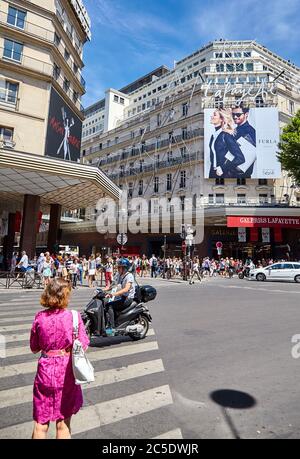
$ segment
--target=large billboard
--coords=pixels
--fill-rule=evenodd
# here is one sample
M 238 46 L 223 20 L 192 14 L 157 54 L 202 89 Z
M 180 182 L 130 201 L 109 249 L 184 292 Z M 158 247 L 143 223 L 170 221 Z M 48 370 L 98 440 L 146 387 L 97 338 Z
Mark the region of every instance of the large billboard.
M 277 108 L 255 108 L 236 107 L 236 108 L 204 109 L 204 129 L 205 133 L 204 144 L 205 170 L 205 178 L 232 178 L 273 179 L 281 177 L 281 166 L 277 158 L 279 138 L 279 120 Z
M 52 86 L 50 100 L 48 121 L 45 151 L 45 155 L 79 163 L 80 159 L 81 138 L 82 132 L 82 121 L 66 103 Z

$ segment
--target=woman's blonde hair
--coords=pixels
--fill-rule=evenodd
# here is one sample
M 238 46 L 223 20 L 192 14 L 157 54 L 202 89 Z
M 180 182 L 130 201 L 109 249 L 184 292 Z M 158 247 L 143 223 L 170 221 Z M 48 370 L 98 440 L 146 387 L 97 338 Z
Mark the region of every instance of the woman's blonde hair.
M 222 120 L 222 130 L 232 135 L 233 134 L 235 129 L 235 125 L 233 119 L 231 109 L 227 109 L 221 108 L 223 109 L 217 109 L 219 113 Z
M 42 295 L 40 302 L 43 307 L 51 309 L 63 309 L 67 308 L 69 300 L 71 289 L 71 284 L 67 281 L 60 278 L 55 278 L 46 286 L 45 290 Z

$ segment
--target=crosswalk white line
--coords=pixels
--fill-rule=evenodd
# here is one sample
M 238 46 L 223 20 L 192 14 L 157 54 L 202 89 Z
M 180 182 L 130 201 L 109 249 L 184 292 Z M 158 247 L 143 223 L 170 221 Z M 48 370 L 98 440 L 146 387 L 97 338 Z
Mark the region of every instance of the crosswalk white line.
M 30 334 L 29 333 L 21 335 L 20 335 L 16 337 L 18 338 L 12 341 L 28 341 L 28 345 L 27 346 L 11 347 L 7 349 L 6 350 L 5 355 L 6 353 L 6 358 L 11 357 L 25 355 L 31 354 L 31 353 L 29 345 Z M 155 334 L 154 329 L 149 329 L 147 336 L 154 336 Z M 91 352 L 94 352 L 93 349 L 97 349 L 93 347 L 94 348 L 90 348 Z M 8 339 L 4 341 L 8 342 Z
M 21 330 L 26 329 L 30 330 L 32 326 L 32 323 L 28 324 L 14 325 L 0 326 L 0 333 L 4 333 L 8 331 Z
M 37 299 L 33 301 L 28 301 L 24 302 L 20 301 L 18 303 L 14 304 L 8 303 L 4 303 L 0 304 L 0 311 L 4 310 L 13 311 L 18 311 L 24 309 L 28 309 L 31 307 L 41 307 L 40 303 L 40 299 Z M 69 308 L 73 306 L 74 305 L 83 307 L 88 303 L 89 299 L 87 299 L 83 301 L 77 300 L 73 301 L 70 303 Z
M 162 434 L 153 438 L 154 439 L 183 439 L 183 438 L 182 434 L 181 429 L 177 428 L 177 429 L 172 430 L 168 432 Z
M 9 335 L 5 335 L 5 343 L 15 342 L 22 341 L 27 341 L 29 342 L 30 337 L 30 333 L 28 332 L 24 334 Z
M 35 314 L 35 311 L 29 310 L 28 311 L 16 312 L 12 311 L 0 312 L 0 318 L 3 319 L 7 316 L 8 316 L 7 320 L 11 320 L 13 323 L 14 319 L 14 318 L 21 317 L 28 317 L 33 318 Z
M 72 420 L 72 435 L 76 435 L 94 429 L 99 429 L 104 426 L 108 425 L 170 405 L 173 403 L 171 392 L 168 384 L 130 395 L 103 402 L 83 408 Z M 30 438 L 32 431 L 33 424 L 31 421 L 20 424 L 4 428 L 0 430 L 0 438 L 3 439 L 13 438 L 17 439 Z M 53 437 L 53 423 L 49 438 Z
M 119 357 L 127 356 L 150 351 L 158 350 L 158 344 L 155 340 L 150 342 L 142 342 L 125 346 L 120 346 L 113 348 L 106 349 L 102 349 L 98 351 L 88 352 L 88 356 L 90 361 L 97 361 L 106 360 Z M 27 362 L 5 366 L 1 367 L 0 378 L 9 377 L 26 374 L 35 373 L 37 368 L 37 360 Z
M 31 324 L 35 315 L 27 315 L 26 317 L 22 317 L 8 318 L 1 318 L 0 316 L 0 325 L 7 322 L 13 323 L 24 322 L 28 321 L 26 322 L 31 321 Z
M 84 390 L 120 382 L 165 371 L 161 358 L 156 360 L 148 361 L 123 367 L 106 370 L 98 372 L 95 372 L 95 382 L 91 383 L 92 384 L 81 386 Z M 0 409 L 14 406 L 25 403 L 31 402 L 33 397 L 33 385 L 28 385 L 26 386 L 0 391 Z

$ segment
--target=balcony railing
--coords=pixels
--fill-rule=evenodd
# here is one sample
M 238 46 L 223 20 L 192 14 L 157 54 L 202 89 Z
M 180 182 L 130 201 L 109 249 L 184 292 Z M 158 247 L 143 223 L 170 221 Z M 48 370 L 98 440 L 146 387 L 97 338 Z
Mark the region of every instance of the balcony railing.
M 168 161 L 162 161 L 156 164 L 152 164 L 144 165 L 141 171 L 141 167 L 131 168 L 126 171 L 121 171 L 118 173 L 108 174 L 108 177 L 112 180 L 116 180 L 136 175 L 157 171 L 162 169 L 166 169 L 176 165 L 185 164 L 189 162 L 197 160 L 199 156 L 196 152 L 183 156 L 184 157 L 173 158 Z
M 203 127 L 198 129 L 192 130 L 183 135 L 174 136 L 171 140 L 167 139 L 159 141 L 159 142 L 141 146 L 140 148 L 134 148 L 128 151 L 125 151 L 115 156 L 103 159 L 100 161 L 99 166 L 101 167 L 112 163 L 130 158 L 133 158 L 147 152 L 147 153 L 170 146 L 170 148 L 180 143 L 181 145 L 185 141 L 204 135 L 204 131 Z M 89 155 L 100 151 L 98 147 L 93 147 L 89 149 Z M 102 149 L 101 152 L 104 150 L 106 149 Z
M 252 198 L 248 198 L 246 197 L 244 201 L 241 201 L 236 198 L 232 198 L 224 197 L 224 199 L 215 197 L 217 198 L 212 199 L 208 197 L 204 197 L 202 202 L 205 207 L 225 207 L 229 206 L 240 207 L 290 207 L 289 203 L 285 201 L 273 198 L 262 199 L 258 197 Z

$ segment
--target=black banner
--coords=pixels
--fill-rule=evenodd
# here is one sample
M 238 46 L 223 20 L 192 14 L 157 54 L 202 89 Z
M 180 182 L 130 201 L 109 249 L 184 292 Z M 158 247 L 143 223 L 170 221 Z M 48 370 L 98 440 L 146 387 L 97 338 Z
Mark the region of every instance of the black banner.
M 80 158 L 81 139 L 82 131 L 82 122 L 78 116 L 73 112 L 56 90 L 52 87 L 51 92 L 49 108 L 49 113 L 47 131 L 45 152 L 45 156 L 49 156 L 66 160 L 67 161 L 79 162 Z

